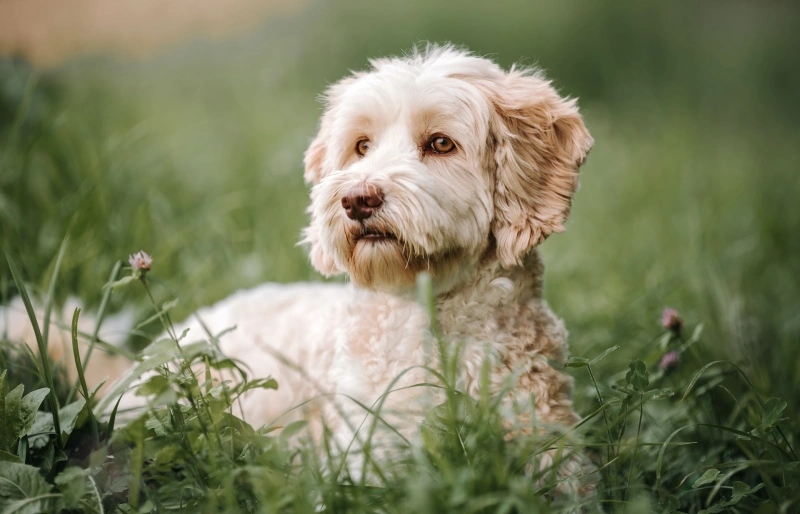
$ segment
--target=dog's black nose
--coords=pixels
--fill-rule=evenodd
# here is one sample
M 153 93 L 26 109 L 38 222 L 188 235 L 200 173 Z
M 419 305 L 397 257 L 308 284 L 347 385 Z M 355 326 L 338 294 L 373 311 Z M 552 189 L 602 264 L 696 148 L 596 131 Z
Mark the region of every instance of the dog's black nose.
M 341 200 L 342 206 L 345 210 L 348 217 L 353 220 L 360 220 L 368 218 L 378 209 L 383 205 L 383 191 L 378 187 L 373 185 L 364 184 L 351 188 Z

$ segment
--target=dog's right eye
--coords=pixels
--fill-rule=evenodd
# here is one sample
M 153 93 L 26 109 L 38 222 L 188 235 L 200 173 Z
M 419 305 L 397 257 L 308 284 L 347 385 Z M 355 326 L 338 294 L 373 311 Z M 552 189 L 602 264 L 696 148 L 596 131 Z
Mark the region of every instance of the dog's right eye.
M 367 153 L 371 145 L 371 141 L 368 139 L 360 139 L 356 144 L 355 150 L 358 155 L 363 156 Z

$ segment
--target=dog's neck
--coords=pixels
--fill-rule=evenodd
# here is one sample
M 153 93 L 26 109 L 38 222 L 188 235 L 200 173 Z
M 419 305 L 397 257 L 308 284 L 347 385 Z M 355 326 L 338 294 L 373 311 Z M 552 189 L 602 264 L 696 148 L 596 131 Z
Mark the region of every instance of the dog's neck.
M 462 338 L 468 334 L 477 335 L 483 332 L 483 328 L 501 311 L 505 311 L 502 317 L 513 318 L 521 306 L 542 297 L 543 277 L 544 267 L 537 249 L 533 249 L 524 257 L 522 265 L 511 268 L 503 268 L 496 257 L 494 248 L 490 245 L 476 264 L 463 267 L 456 285 L 437 295 L 437 303 L 440 325 L 445 333 L 456 338 Z M 387 295 L 403 302 L 418 303 L 416 288 L 391 291 L 373 291 L 355 286 L 354 290 L 358 293 L 355 301 L 358 305 L 373 302 L 361 295 Z
M 456 326 L 448 327 L 448 325 L 457 324 L 460 319 L 469 322 L 479 321 L 487 316 L 487 310 L 521 305 L 542 297 L 544 267 L 537 249 L 531 250 L 524 259 L 522 265 L 508 269 L 501 266 L 491 248 L 476 266 L 470 276 L 454 288 L 438 296 L 437 301 L 444 331 L 450 328 L 459 331 Z

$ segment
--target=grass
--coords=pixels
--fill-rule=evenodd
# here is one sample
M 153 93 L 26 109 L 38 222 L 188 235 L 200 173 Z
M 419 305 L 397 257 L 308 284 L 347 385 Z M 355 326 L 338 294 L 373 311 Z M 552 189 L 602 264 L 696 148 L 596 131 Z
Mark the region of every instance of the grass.
M 797 467 L 800 358 L 800 241 L 798 129 L 797 7 L 790 3 L 705 2 L 702 7 L 686 3 L 544 2 L 535 7 L 513 2 L 469 3 L 469 8 L 449 10 L 411 0 L 401 4 L 315 3 L 304 13 L 268 20 L 259 31 L 226 41 L 192 41 L 137 62 L 101 56 L 86 57 L 49 70 L 34 70 L 20 60 L 0 60 L 0 241 L 18 266 L 17 281 L 7 265 L 0 266 L 0 292 L 5 302 L 26 288 L 32 296 L 56 305 L 76 293 L 89 309 L 110 312 L 132 305 L 144 320 L 154 315 L 152 301 L 137 282 L 105 298 L 103 286 L 119 260 L 143 248 L 155 257 L 148 281 L 156 304 L 180 298 L 170 315 L 179 318 L 238 289 L 266 281 L 319 280 L 295 242 L 306 219 L 300 157 L 314 131 L 320 110 L 315 95 L 349 68 L 364 67 L 366 57 L 401 51 L 417 40 L 452 40 L 508 63 L 534 56 L 566 94 L 577 95 L 596 144 L 584 169 L 567 232 L 545 242 L 546 298 L 569 327 L 576 406 L 588 420 L 558 444 L 589 450 L 601 465 L 598 498 L 585 508 L 610 512 L 797 512 L 800 504 Z M 568 512 L 574 503 L 552 501 L 523 465 L 549 442 L 532 437 L 507 441 L 491 398 L 468 400 L 452 389 L 438 419 L 428 419 L 422 448 L 399 447 L 393 461 L 370 469 L 366 482 L 355 470 L 339 469 L 341 447 L 287 446 L 287 437 L 246 425 L 224 411 L 238 391 L 211 390 L 185 374 L 190 362 L 224 366 L 224 359 L 206 347 L 191 355 L 165 354 L 177 367 L 152 386 L 169 398 L 198 397 L 196 404 L 168 404 L 130 424 L 97 418 L 97 445 L 89 412 L 92 384 L 68 384 L 61 369 L 33 360 L 10 341 L 4 353 L 2 477 L 31 487 L 18 513 L 65 506 L 75 511 L 161 511 Z M 664 306 L 677 307 L 685 323 L 680 335 L 661 329 L 659 317 Z M 129 342 L 140 350 L 163 328 L 158 316 Z M 680 352 L 680 361 L 666 373 L 657 368 L 661 357 L 671 349 Z M 46 416 L 60 403 L 60 437 Z M 12 496 L 0 486 L 0 502 Z

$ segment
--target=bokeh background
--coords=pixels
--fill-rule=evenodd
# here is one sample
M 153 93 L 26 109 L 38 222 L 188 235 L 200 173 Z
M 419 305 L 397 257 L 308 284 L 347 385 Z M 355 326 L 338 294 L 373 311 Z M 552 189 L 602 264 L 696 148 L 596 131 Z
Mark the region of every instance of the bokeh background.
M 34 292 L 45 292 L 62 239 L 69 233 L 69 245 L 56 292 L 61 300 L 71 294 L 96 307 L 113 263 L 142 248 L 153 256 L 158 298 L 181 297 L 176 317 L 262 281 L 320 280 L 296 242 L 306 221 L 307 187 L 302 180 L 302 154 L 315 132 L 321 108 L 317 95 L 352 69 L 366 68 L 370 57 L 402 53 L 421 41 L 454 42 L 508 66 L 516 62 L 541 66 L 564 94 L 577 97 L 596 144 L 585 167 L 568 230 L 541 245 L 546 264 L 546 297 L 570 328 L 573 354 L 591 357 L 617 343 L 630 359 L 650 353 L 663 306 L 677 307 L 689 326 L 705 325 L 696 363 L 722 357 L 742 364 L 759 389 L 790 402 L 786 414 L 797 416 L 800 399 L 800 143 L 800 4 L 789 1 L 536 1 L 387 2 L 307 0 L 303 2 L 170 2 L 105 2 L 81 0 L 68 9 L 45 0 L 4 0 L 0 10 L 0 240 L 15 255 Z M 139 294 L 123 291 L 113 296 L 113 308 L 145 306 Z M 0 266 L 0 288 L 5 299 L 16 294 L 6 265 Z M 587 410 L 592 399 L 583 375 L 578 372 L 578 402 Z

